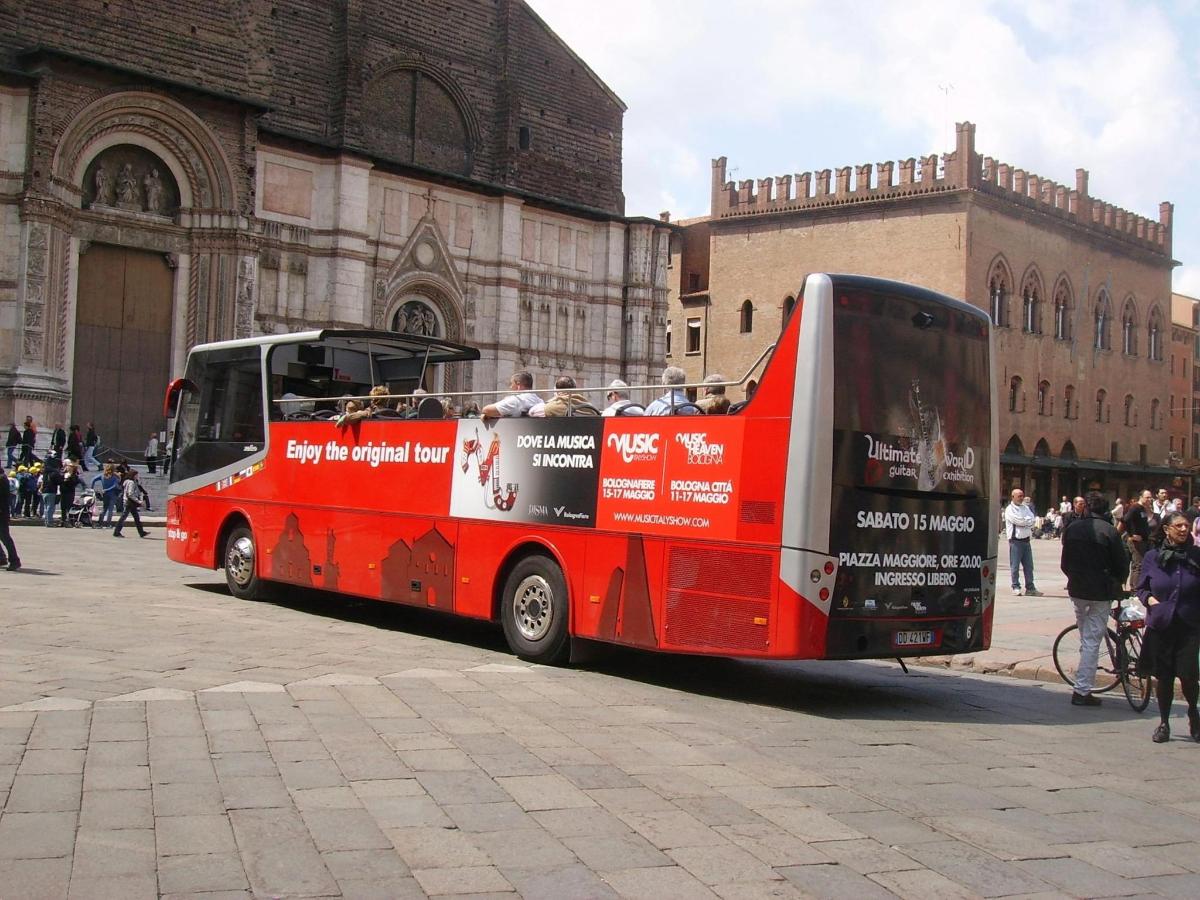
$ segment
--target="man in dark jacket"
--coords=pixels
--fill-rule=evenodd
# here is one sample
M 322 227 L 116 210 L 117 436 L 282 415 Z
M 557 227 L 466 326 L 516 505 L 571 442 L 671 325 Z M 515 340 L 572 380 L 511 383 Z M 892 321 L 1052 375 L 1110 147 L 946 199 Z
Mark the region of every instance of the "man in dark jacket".
M 1101 699 L 1092 695 L 1100 645 L 1103 641 L 1112 602 L 1118 595 L 1129 573 L 1129 561 L 1116 528 L 1107 521 L 1108 505 L 1106 498 L 1097 491 L 1087 495 L 1087 515 L 1074 521 L 1065 530 L 1062 539 L 1061 569 L 1067 576 L 1067 591 L 1074 605 L 1080 636 L 1080 656 L 1071 701 L 1073 705 L 1100 706 Z
M 0 472 L 0 566 L 4 566 L 8 571 L 15 571 L 21 568 L 21 562 L 9 530 L 11 498 L 9 481 L 3 472 Z

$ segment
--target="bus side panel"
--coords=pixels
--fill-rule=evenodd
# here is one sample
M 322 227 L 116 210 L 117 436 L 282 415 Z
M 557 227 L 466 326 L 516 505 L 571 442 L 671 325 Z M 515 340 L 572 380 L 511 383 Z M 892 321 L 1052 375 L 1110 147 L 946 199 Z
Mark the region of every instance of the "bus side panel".
M 662 645 L 664 649 L 681 652 L 745 656 L 749 657 L 778 655 L 772 636 L 777 630 L 775 624 L 779 561 L 779 550 L 709 543 L 690 542 L 667 544 L 664 571 Z
M 736 534 L 738 541 L 757 542 L 779 547 L 782 533 L 783 511 L 781 486 L 784 482 L 788 443 L 789 423 L 786 418 L 770 418 L 748 417 L 744 420 L 740 475 L 737 493 L 738 500 Z
M 650 649 L 658 648 L 661 644 L 663 614 L 662 597 L 664 543 L 663 539 L 639 535 L 614 535 L 601 533 L 591 536 L 588 544 L 582 590 L 573 595 L 573 634 L 578 637 Z
M 423 518 L 264 504 L 249 512 L 259 550 L 258 573 L 267 580 L 447 611 L 454 611 L 454 571 L 458 530 L 457 523 Z
M 211 569 L 217 567 L 220 548 L 216 547 L 216 538 L 223 523 L 233 511 L 227 504 L 214 502 L 201 496 L 174 497 L 168 501 L 167 512 L 166 549 L 168 558 L 177 562 Z

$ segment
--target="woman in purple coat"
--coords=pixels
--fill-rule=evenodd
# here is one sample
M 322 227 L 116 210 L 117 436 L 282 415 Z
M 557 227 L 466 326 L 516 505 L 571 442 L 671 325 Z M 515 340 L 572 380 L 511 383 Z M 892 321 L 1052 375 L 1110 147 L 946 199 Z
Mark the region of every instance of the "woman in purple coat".
M 1154 675 L 1157 679 L 1156 694 L 1161 721 L 1153 735 L 1153 742 L 1162 743 L 1170 739 L 1169 717 L 1174 691 L 1174 680 L 1178 678 L 1186 701 L 1191 737 L 1200 742 L 1200 711 L 1196 708 L 1200 692 L 1200 549 L 1193 544 L 1187 517 L 1177 511 L 1163 515 L 1164 542 L 1160 548 L 1146 554 L 1137 588 L 1138 595 L 1147 609 L 1147 631 L 1145 652 L 1151 655 Z

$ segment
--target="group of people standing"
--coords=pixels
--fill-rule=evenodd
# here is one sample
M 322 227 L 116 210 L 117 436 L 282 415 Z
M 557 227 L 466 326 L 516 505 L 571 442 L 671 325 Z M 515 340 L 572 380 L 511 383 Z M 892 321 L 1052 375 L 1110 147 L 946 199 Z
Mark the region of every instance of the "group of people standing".
M 88 422 L 85 431 L 76 424 L 71 424 L 69 431 L 57 422 L 51 432 L 50 455 L 62 460 L 70 460 L 86 471 L 97 466 L 95 456 L 100 440 L 93 423 Z M 22 428 L 18 429 L 16 422 L 10 422 L 6 440 L 7 469 L 19 465 L 31 466 L 38 461 L 36 450 L 38 430 L 32 416 L 26 416 Z
M 1100 706 L 1102 700 L 1093 694 L 1099 651 L 1111 614 L 1131 591 L 1146 609 L 1146 627 L 1140 665 L 1156 679 L 1155 692 L 1160 721 L 1151 738 L 1156 744 L 1171 740 L 1170 717 L 1177 679 L 1185 701 L 1190 737 L 1200 743 L 1200 496 L 1185 511 L 1162 490 L 1143 490 L 1135 501 L 1112 505 L 1096 491 L 1073 501 L 1070 518 L 1062 530 L 1061 570 L 1067 575 L 1067 592 L 1073 604 L 1080 635 L 1080 656 L 1071 703 L 1078 706 Z M 1018 568 L 1024 569 L 1027 595 L 1041 595 L 1032 589 L 1032 554 L 1028 541 L 1034 518 L 1021 490 L 1015 490 L 1004 517 L 1008 532 L 1014 591 L 1019 593 Z

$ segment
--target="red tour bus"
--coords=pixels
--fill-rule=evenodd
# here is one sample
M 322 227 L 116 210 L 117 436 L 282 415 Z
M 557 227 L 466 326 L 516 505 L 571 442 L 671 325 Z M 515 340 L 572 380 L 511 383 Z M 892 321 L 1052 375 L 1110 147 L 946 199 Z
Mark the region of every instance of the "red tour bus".
M 197 345 L 166 399 L 177 417 L 170 477 L 167 553 L 175 561 L 225 571 L 230 591 L 250 599 L 281 582 L 500 621 L 511 650 L 524 659 L 546 663 L 565 661 L 573 637 L 677 653 L 766 658 L 891 658 L 976 651 L 989 647 L 995 594 L 997 463 L 990 323 L 972 306 L 914 286 L 857 276 L 811 275 L 770 357 L 752 399 L 723 415 L 445 418 L 440 402 L 427 398 L 411 419 L 393 410 L 338 426 L 337 401 L 385 384 L 392 395 L 408 395 L 440 366 L 469 364 L 480 355 L 472 348 L 433 338 L 376 331 L 324 330 Z

